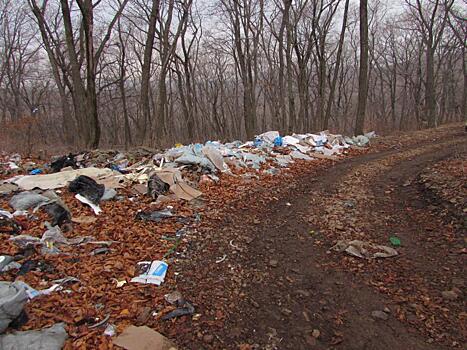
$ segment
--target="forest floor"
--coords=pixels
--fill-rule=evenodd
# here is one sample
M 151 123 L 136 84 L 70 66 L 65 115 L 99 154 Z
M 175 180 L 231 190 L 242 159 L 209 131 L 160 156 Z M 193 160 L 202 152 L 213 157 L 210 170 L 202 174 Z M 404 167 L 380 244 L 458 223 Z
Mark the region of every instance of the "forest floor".
M 181 345 L 192 349 L 450 349 L 464 346 L 466 337 L 465 287 L 466 233 L 465 211 L 467 198 L 466 137 L 461 125 L 433 130 L 382 138 L 372 148 L 370 153 L 354 157 L 335 164 L 331 162 L 308 168 L 280 180 L 276 187 L 255 185 L 246 195 L 229 204 L 218 216 L 218 224 L 200 231 L 186 259 L 179 263 L 183 282 L 178 286 L 203 316 L 198 320 L 173 321 L 186 325 L 168 334 Z M 401 245 L 396 247 L 399 256 L 383 259 L 363 259 L 330 249 L 340 239 L 354 239 L 389 245 L 392 236 L 400 238 Z
M 145 325 L 158 331 L 176 343 L 180 349 L 376 349 L 443 349 L 462 348 L 466 338 L 465 285 L 467 181 L 466 164 L 466 134 L 461 123 L 435 129 L 376 138 L 369 149 L 351 151 L 347 157 L 337 161 L 330 160 L 298 161 L 291 168 L 273 176 L 221 176 L 219 183 L 202 185 L 203 200 L 170 203 L 176 216 L 157 224 L 134 220 L 139 209 L 161 210 L 166 204 L 154 205 L 151 198 L 133 196 L 130 188 L 119 190 L 124 199 L 102 203 L 103 213 L 93 222 L 75 224 L 71 236 L 93 235 L 98 240 L 115 242 L 105 255 L 92 255 L 93 246 L 78 246 L 67 248 L 62 255 L 42 255 L 38 252 L 28 258 L 49 268 L 32 270 L 19 278 L 13 270 L 3 274 L 2 279 L 11 281 L 20 278 L 36 289 L 45 288 L 55 279 L 73 275 L 81 281 L 63 291 L 33 299 L 26 308 L 29 319 L 19 330 L 37 329 L 59 322 L 65 322 L 69 336 L 64 349 L 117 349 L 112 337 L 104 335 L 104 327 L 88 327 L 105 318 L 120 332 L 129 325 Z M 333 248 L 339 240 L 358 240 L 396 248 L 398 256 L 376 259 L 359 258 Z M 128 282 L 136 274 L 135 266 L 138 261 L 164 259 L 170 264 L 166 279 L 161 287 Z M 195 308 L 194 314 L 163 321 L 161 317 L 176 308 L 167 303 L 163 295 L 178 290 Z M 81 205 L 66 188 L 60 194 L 74 218 L 89 214 L 89 209 Z M 45 214 L 39 212 L 37 220 L 24 223 L 26 234 L 42 236 Z M 6 239 L 1 239 L 0 253 L 14 255 L 19 251 Z M 8 209 L 8 197 L 0 199 L 0 208 Z M 174 245 L 175 236 L 182 229 L 184 233 Z

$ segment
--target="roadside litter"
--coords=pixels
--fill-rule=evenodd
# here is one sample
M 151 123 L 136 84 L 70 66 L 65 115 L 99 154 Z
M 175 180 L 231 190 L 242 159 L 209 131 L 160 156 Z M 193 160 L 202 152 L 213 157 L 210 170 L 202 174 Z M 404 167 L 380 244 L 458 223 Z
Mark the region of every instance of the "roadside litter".
M 352 145 L 354 145 L 360 147 L 365 147 L 369 146 L 370 142 L 371 139 L 376 137 L 377 136 L 375 132 L 373 131 L 363 135 L 355 136 L 351 138 L 347 137 L 344 138 L 346 143 Z
M 50 225 L 48 222 L 44 222 L 47 229 L 44 233 L 41 239 L 41 243 L 63 244 L 64 245 L 74 245 L 90 243 L 100 243 L 98 242 L 94 242 L 94 237 L 88 236 L 80 236 L 72 238 L 66 238 L 59 227 Z
M 91 224 L 97 221 L 97 218 L 93 216 L 80 216 L 78 217 L 74 217 L 72 218 L 72 222 L 82 224 Z
M 106 247 L 101 247 L 103 248 L 98 248 L 94 249 L 91 253 L 91 255 L 100 255 L 110 253 L 111 251 L 110 249 Z
M 102 197 L 101 196 L 101 201 L 108 201 L 113 199 L 117 196 L 117 192 L 115 189 L 111 188 L 106 188 Z
M 71 222 L 71 214 L 68 208 L 63 204 L 57 203 L 59 202 L 53 202 L 55 203 L 51 203 L 44 205 L 45 212 L 46 211 L 52 219 L 52 226 L 57 226 L 61 227 L 65 224 Z
M 35 209 L 39 206 L 50 202 L 50 199 L 40 194 L 34 192 L 26 191 L 18 194 L 14 196 L 10 199 L 9 204 L 14 210 L 28 210 L 32 208 Z
M 342 240 L 337 242 L 331 249 L 339 252 L 345 252 L 350 255 L 360 258 L 364 258 L 368 259 L 373 258 L 387 258 L 397 256 L 398 252 L 394 249 L 390 247 L 382 245 L 378 245 L 371 243 L 357 240 L 348 241 Z
M 6 233 L 14 235 L 19 233 L 22 229 L 21 225 L 16 221 L 13 215 L 14 214 L 9 213 L 8 211 L 0 210 L 0 233 Z
M 105 186 L 97 183 L 97 182 L 88 176 L 81 175 L 71 181 L 68 187 L 70 192 L 78 194 L 91 202 L 96 205 L 97 205 L 104 194 L 105 190 Z
M 74 170 L 70 170 L 62 171 L 57 173 L 40 175 L 31 175 L 17 176 L 6 181 L 15 184 L 20 188 L 27 191 L 30 191 L 36 188 L 44 190 L 57 189 L 65 187 L 71 182 L 81 175 L 83 175 L 95 179 L 97 183 L 102 184 L 109 188 L 118 188 L 122 186 L 115 177 L 120 174 L 109 169 L 105 168 L 100 168 L 91 167 Z
M 162 170 L 156 170 L 154 174 L 158 176 L 158 178 L 169 186 L 169 190 L 174 193 L 177 198 L 187 200 L 189 201 L 193 199 L 197 198 L 202 195 L 202 193 L 188 185 L 182 178 L 180 170 L 172 168 L 165 168 Z
M 34 213 L 35 212 L 43 207 L 52 219 L 53 225 L 61 226 L 71 221 L 71 215 L 67 207 L 54 191 L 46 191 L 41 194 L 30 191 L 25 191 L 13 196 L 9 201 L 9 205 L 16 211 L 13 215 L 20 212 L 24 212 L 32 208 Z M 4 213 L 2 210 L 0 214 Z
M 174 310 L 161 317 L 161 320 L 165 321 L 170 319 L 194 314 L 195 310 L 194 306 L 190 303 L 189 302 L 184 300 L 183 303 L 179 303 L 177 309 Z
M 401 241 L 399 237 L 393 236 L 389 238 L 390 243 L 394 246 L 397 247 L 401 246 Z
M 151 196 L 153 199 L 157 199 L 160 195 L 165 195 L 169 192 L 170 188 L 169 184 L 163 181 L 157 174 L 153 174 L 150 178 L 148 182 L 147 194 Z
M 224 254 L 223 257 L 220 258 L 215 261 L 216 263 L 217 264 L 218 264 L 226 260 L 227 256 L 228 255 Z
M 80 194 L 76 194 L 75 197 L 77 199 L 82 203 L 88 205 L 92 209 L 95 214 L 95 215 L 99 215 L 102 211 L 102 210 L 99 205 L 97 205 L 87 198 L 83 196 Z
M 97 328 L 106 324 L 110 318 L 110 314 L 108 314 L 101 320 L 93 324 L 88 327 L 90 329 Z
M 178 306 L 176 307 L 178 308 L 164 315 L 160 320 L 167 320 L 178 317 L 194 314 L 195 310 L 194 306 L 189 302 L 185 300 L 180 292 L 176 291 L 169 294 L 165 295 L 165 300 L 172 305 Z
M 26 248 L 30 246 L 41 246 L 45 248 L 42 253 L 55 254 L 61 253 L 57 246 L 64 245 L 69 246 L 85 244 L 94 244 L 105 245 L 110 244 L 113 242 L 101 241 L 95 241 L 94 237 L 88 236 L 80 236 L 72 238 L 66 238 L 59 227 L 50 225 L 51 224 L 45 221 L 46 230 L 40 239 L 29 235 L 21 235 L 10 237 L 9 240 L 21 248 Z
M 10 237 L 9 240 L 10 241 L 21 248 L 25 248 L 28 246 L 40 245 L 41 243 L 39 238 L 28 235 L 18 235 L 16 236 Z
M 23 263 L 19 269 L 18 274 L 18 276 L 24 275 L 31 271 L 37 271 L 41 272 L 52 273 L 56 272 L 55 268 L 47 262 L 42 260 L 28 260 Z
M 64 323 L 59 323 L 50 327 L 39 330 L 35 330 L 19 332 L 14 332 L 10 334 L 0 335 L 0 349 L 5 350 L 58 350 L 62 349 L 68 336 L 67 332 L 66 332 Z
M 162 261 L 144 261 L 138 263 L 137 267 L 139 275 L 131 279 L 131 282 L 161 285 L 164 281 L 165 276 L 168 268 L 168 264 Z
M 161 334 L 157 332 L 146 326 L 137 327 L 135 326 L 129 326 L 117 337 L 113 340 L 113 344 L 121 347 L 128 350 L 175 350 L 177 349 L 173 343 Z
M 69 190 L 79 195 L 78 199 L 92 208 L 96 215 L 102 211 L 98 206 L 100 200 L 108 200 L 116 196 L 114 189 L 124 187 L 129 184 L 142 185 L 136 192 L 147 194 L 155 199 L 164 200 L 166 195 L 170 199 L 181 199 L 189 201 L 203 195 L 196 187 L 197 182 L 207 183 L 206 175 L 216 183 L 215 173 L 231 174 L 233 169 L 251 169 L 274 175 L 278 173 L 277 168 L 284 168 L 297 161 L 310 161 L 317 158 L 322 158 L 335 160 L 351 146 L 364 147 L 369 145 L 370 139 L 376 136 L 374 132 L 350 138 L 332 134 L 325 130 L 317 134 L 295 134 L 282 136 L 276 131 L 269 131 L 255 137 L 254 141 L 243 143 L 237 141 L 224 144 L 216 141 L 209 141 L 204 144 L 181 145 L 156 154 L 149 160 L 144 160 L 131 165 L 125 154 L 116 152 L 92 152 L 75 155 L 71 154 L 60 157 L 51 163 L 50 167 L 54 174 L 21 175 L 16 176 L 0 184 L 0 188 L 6 193 L 19 189 L 29 191 L 34 189 L 49 190 L 69 186 Z M 38 193 L 25 192 L 15 200 L 26 199 L 28 201 L 10 203 L 16 210 L 27 210 L 47 201 Z M 191 184 L 186 178 L 186 173 L 195 175 L 195 183 Z M 21 158 L 11 158 L 10 162 L 21 164 Z M 96 164 L 101 167 L 88 166 Z
M 104 335 L 111 337 L 115 336 L 117 332 L 116 333 L 116 329 L 115 325 L 109 323 L 104 331 Z
M 15 185 L 10 183 L 2 183 L 4 184 L 0 184 L 0 197 L 6 195 L 7 195 L 17 190 L 18 188 L 19 187 Z
M 95 265 L 89 269 L 86 263 L 100 264 L 104 279 L 126 293 L 134 289 L 146 293 L 151 287 L 128 285 L 127 282 L 160 286 L 164 282 L 168 267 L 167 259 L 175 259 L 185 254 L 178 246 L 192 237 L 186 232 L 194 231 L 204 215 L 203 208 L 221 202 L 223 198 L 201 197 L 210 187 L 215 193 L 219 187 L 238 184 L 238 191 L 242 190 L 242 181 L 248 182 L 276 176 L 293 165 L 323 159 L 337 161 L 352 148 L 366 147 L 375 135 L 371 134 L 348 138 L 325 131 L 318 133 L 283 135 L 276 131 L 268 131 L 247 142 L 236 141 L 225 143 L 210 141 L 203 144 L 178 145 L 167 150 L 111 151 L 96 151 L 63 155 L 46 164 L 36 159 L 23 159 L 18 155 L 0 155 L 0 188 L 1 208 L 10 210 L 0 210 L 0 232 L 9 234 L 3 240 L 4 248 L 0 257 L 0 272 L 8 279 L 21 276 L 36 288 L 20 280 L 0 283 L 0 329 L 0 333 L 17 322 L 24 322 L 24 304 L 33 298 L 35 303 L 44 302 L 47 298 L 38 298 L 64 289 L 66 284 L 81 282 L 76 277 L 50 281 L 66 271 L 84 270 L 76 275 L 87 284 L 78 290 L 88 298 L 91 290 L 94 297 L 106 292 L 88 279 Z M 0 348 L 12 349 L 13 339 L 19 344 L 26 339 L 36 349 L 61 347 L 67 336 L 64 326 L 57 325 L 41 330 L 13 333 L 1 338 Z M 149 328 L 129 327 L 124 333 L 114 339 L 114 344 L 130 349 L 142 350 L 149 338 L 151 349 L 165 349 L 166 338 Z M 394 249 L 357 241 L 342 243 L 341 251 L 363 258 L 378 258 L 398 255 Z M 172 293 L 165 298 L 172 305 L 160 314 L 161 320 L 193 315 L 196 308 L 178 293 Z M 135 238 L 125 225 L 126 219 L 150 237 L 148 241 L 161 242 L 153 253 L 159 260 L 138 262 L 135 274 L 132 266 L 124 266 L 127 262 L 143 259 L 147 246 Z M 80 315 L 79 319 L 91 320 L 89 328 L 103 326 L 98 334 L 113 337 L 117 332 L 117 327 L 108 323 L 109 317 L 98 322 L 93 316 Z M 66 290 L 58 298 L 69 295 L 73 305 L 73 312 L 88 313 L 78 306 L 72 290 Z M 47 335 L 53 338 L 56 333 L 56 343 L 35 344 Z M 214 261 L 219 264 L 229 260 L 226 253 Z M 110 241 L 98 241 L 93 237 L 85 235 L 92 230 L 94 236 Z M 115 241 L 121 242 L 122 247 L 109 248 Z M 232 239 L 229 248 L 240 250 Z M 109 303 L 107 311 L 109 316 L 115 306 Z M 116 220 L 112 227 L 107 220 L 110 216 Z M 125 339 L 136 335 L 132 342 L 125 343 Z M 79 327 L 74 320 L 67 327 Z M 189 206 L 173 201 L 188 201 Z M 80 247 L 86 244 L 96 244 L 92 247 Z M 78 203 L 75 199 L 89 207 L 92 211 Z M 2 306 L 8 302 L 14 302 L 12 306 Z M 117 318 L 113 321 L 121 327 Z
M 52 162 L 51 161 L 50 167 L 52 168 L 53 172 L 59 172 L 64 168 L 69 167 L 73 167 L 71 168 L 76 169 L 78 167 L 75 160 L 75 156 L 70 153 L 69 155 L 66 155 L 58 158 Z
M 138 212 L 136 216 L 136 219 L 147 221 L 151 221 L 158 222 L 162 221 L 163 219 L 170 218 L 174 216 L 172 212 L 168 209 L 165 209 L 165 210 L 149 212 Z
M 0 272 L 5 272 L 14 269 L 20 269 L 22 265 L 16 262 L 14 257 L 6 255 L 2 255 L 1 257 L 0 255 Z
M 2 333 L 8 328 L 9 324 L 15 320 L 21 313 L 28 299 L 28 296 L 26 290 L 20 282 L 8 282 L 0 281 L 0 333 Z M 1 346 L 0 349 L 4 349 Z
M 50 294 L 54 292 L 63 290 L 63 285 L 70 283 L 75 283 L 80 282 L 78 278 L 72 277 L 68 277 L 61 279 L 52 281 L 55 283 L 50 287 L 45 289 L 39 290 L 34 289 L 23 281 L 16 281 L 17 284 L 25 291 L 28 298 L 33 299 L 37 297 Z

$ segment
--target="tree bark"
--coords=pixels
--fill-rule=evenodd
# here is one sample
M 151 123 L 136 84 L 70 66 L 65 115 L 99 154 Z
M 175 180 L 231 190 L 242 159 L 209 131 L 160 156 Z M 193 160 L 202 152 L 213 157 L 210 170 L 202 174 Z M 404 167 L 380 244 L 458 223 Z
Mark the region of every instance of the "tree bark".
M 345 5 L 342 25 L 336 57 L 336 62 L 332 79 L 330 89 L 324 120 L 323 127 L 324 130 L 328 129 L 332 106 L 334 99 L 337 81 L 341 63 L 342 57 L 343 46 L 345 37 L 345 33 L 347 25 L 349 4 L 349 0 L 346 0 Z
M 65 28 L 65 39 L 67 48 L 68 58 L 70 62 L 71 76 L 73 87 L 72 97 L 75 113 L 78 123 L 78 133 L 80 134 L 81 142 L 81 146 L 89 146 L 91 137 L 87 124 L 86 92 L 81 76 L 80 65 L 76 51 L 75 46 L 69 5 L 67 0 L 60 0 L 64 26 Z
M 368 17 L 367 0 L 360 0 L 360 57 L 359 80 L 357 115 L 354 133 L 357 135 L 363 134 L 365 121 L 366 107 L 368 88 Z
M 434 51 L 432 47 L 428 47 L 426 51 L 426 74 L 425 97 L 425 102 L 427 113 L 428 127 L 432 128 L 436 126 L 436 107 L 434 79 Z
M 142 118 L 138 120 L 138 134 L 139 144 L 143 144 L 145 140 L 148 127 L 148 122 L 150 118 L 150 101 L 149 94 L 150 72 L 152 60 L 152 54 L 154 46 L 154 41 L 156 30 L 156 25 L 159 14 L 160 4 L 160 0 L 152 0 L 152 4 L 151 9 L 148 26 L 148 30 L 145 43 L 141 76 L 140 109 L 141 107 Z
M 120 47 L 120 67 L 119 71 L 120 75 L 118 84 L 122 101 L 123 112 L 124 122 L 124 137 L 125 149 L 128 149 L 132 143 L 128 112 L 127 103 L 127 99 L 125 87 L 126 73 L 126 50 L 125 43 L 122 36 L 122 29 L 120 25 L 120 19 L 118 25 L 118 35 Z
M 75 135 L 76 129 L 72 117 L 72 113 L 66 93 L 65 85 L 60 74 L 60 70 L 65 71 L 60 65 L 58 57 L 56 56 L 52 47 L 51 39 L 48 35 L 49 32 L 46 21 L 43 15 L 43 11 L 45 11 L 45 7 L 39 8 L 34 0 L 31 0 L 29 3 L 37 22 L 41 36 L 52 70 L 53 77 L 57 87 L 60 98 L 60 102 L 62 111 L 62 116 L 65 140 L 66 145 L 74 146 L 75 140 Z
M 463 92 L 461 106 L 461 111 L 464 121 L 467 126 L 467 67 L 465 51 L 465 45 L 463 48 L 462 55 L 463 65 L 462 63 L 463 79 Z

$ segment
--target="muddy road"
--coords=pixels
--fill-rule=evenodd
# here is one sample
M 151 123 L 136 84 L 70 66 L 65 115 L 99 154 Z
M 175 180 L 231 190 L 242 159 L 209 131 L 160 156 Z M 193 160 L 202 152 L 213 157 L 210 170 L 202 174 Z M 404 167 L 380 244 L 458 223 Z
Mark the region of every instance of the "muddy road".
M 196 305 L 199 318 L 175 321 L 187 331 L 171 335 L 183 347 L 194 349 L 446 349 L 462 347 L 465 337 L 465 227 L 457 214 L 446 214 L 446 209 L 419 181 L 419 174 L 429 166 L 443 160 L 455 157 L 465 160 L 467 138 L 460 128 L 440 133 L 435 130 L 429 143 L 425 138 L 408 146 L 362 155 L 320 168 L 312 169 L 289 182 L 285 178 L 280 189 L 258 188 L 238 203 L 219 215 L 218 225 L 198 233 L 186 252 L 186 259 L 181 262 L 179 281 L 182 290 Z M 398 237 L 402 245 L 394 247 L 399 256 L 379 259 L 362 259 L 331 249 L 339 240 L 357 240 L 390 246 L 390 237 Z

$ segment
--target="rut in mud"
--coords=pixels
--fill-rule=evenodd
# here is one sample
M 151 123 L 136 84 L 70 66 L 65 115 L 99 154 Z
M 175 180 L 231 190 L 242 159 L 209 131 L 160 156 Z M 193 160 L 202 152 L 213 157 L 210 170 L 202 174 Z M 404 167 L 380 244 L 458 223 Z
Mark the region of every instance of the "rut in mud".
M 465 158 L 465 135 L 455 130 L 429 143 L 424 141 L 411 147 L 360 156 L 323 169 L 315 169 L 294 184 L 285 184 L 281 192 L 251 193 L 249 202 L 231 209 L 215 232 L 208 233 L 191 247 L 192 255 L 184 264 L 188 272 L 181 277 L 184 293 L 192 298 L 203 317 L 200 322 L 190 324 L 191 334 L 180 334 L 178 341 L 183 346 L 194 349 L 396 349 L 446 349 L 460 346 L 465 338 L 465 302 L 461 294 L 454 300 L 445 299 L 441 294 L 454 288 L 462 294 L 465 259 L 463 228 L 456 220 L 449 220 L 437 214 L 438 206 L 419 183 L 418 176 L 427 166 L 451 157 Z M 391 236 L 398 236 L 403 244 L 397 248 L 399 255 L 393 258 L 370 260 L 356 258 L 330 249 L 335 242 L 344 239 L 356 239 L 387 245 Z M 265 195 L 271 200 L 262 200 Z

